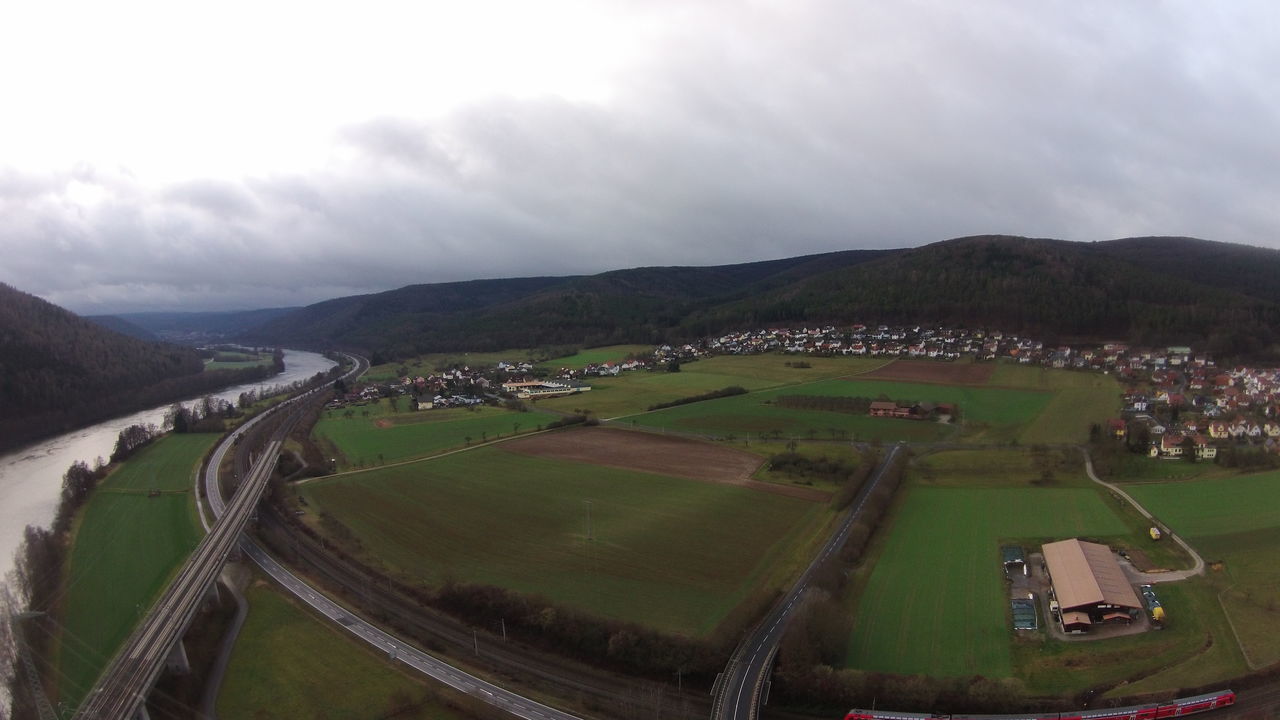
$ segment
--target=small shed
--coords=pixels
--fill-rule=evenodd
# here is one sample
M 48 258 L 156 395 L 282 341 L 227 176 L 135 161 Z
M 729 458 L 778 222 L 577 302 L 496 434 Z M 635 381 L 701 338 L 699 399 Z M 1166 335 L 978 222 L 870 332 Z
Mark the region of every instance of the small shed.
M 1001 553 L 1004 570 L 1007 576 L 1020 571 L 1024 576 L 1028 575 L 1028 567 L 1026 561 L 1024 549 L 1020 546 L 1001 546 Z

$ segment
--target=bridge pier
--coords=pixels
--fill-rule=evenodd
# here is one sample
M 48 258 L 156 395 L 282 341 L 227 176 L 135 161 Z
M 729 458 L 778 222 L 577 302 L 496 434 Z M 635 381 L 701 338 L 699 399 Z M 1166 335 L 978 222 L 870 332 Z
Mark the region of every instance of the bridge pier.
M 190 673 L 191 669 L 188 656 L 185 650 L 185 644 L 183 639 L 180 637 L 172 647 L 165 661 L 165 670 L 171 674 L 180 675 L 186 675 Z
M 216 580 L 210 584 L 203 601 L 206 607 L 211 606 L 217 607 L 221 601 L 219 587 L 220 583 Z
M 130 716 L 130 720 L 151 720 L 146 707 L 145 701 L 139 705 L 137 710 Z

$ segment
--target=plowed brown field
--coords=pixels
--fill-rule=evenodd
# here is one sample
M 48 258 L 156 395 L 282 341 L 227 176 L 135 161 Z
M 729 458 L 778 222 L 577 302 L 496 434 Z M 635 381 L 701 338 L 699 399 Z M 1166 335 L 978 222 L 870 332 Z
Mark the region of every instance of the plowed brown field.
M 781 485 L 754 480 L 750 477 L 763 461 L 760 456 L 694 439 L 644 432 L 595 427 L 562 432 L 545 433 L 509 441 L 496 446 L 505 450 L 531 456 L 574 461 L 717 483 L 736 485 L 795 498 L 821 502 L 830 499 L 829 493 L 815 489 Z

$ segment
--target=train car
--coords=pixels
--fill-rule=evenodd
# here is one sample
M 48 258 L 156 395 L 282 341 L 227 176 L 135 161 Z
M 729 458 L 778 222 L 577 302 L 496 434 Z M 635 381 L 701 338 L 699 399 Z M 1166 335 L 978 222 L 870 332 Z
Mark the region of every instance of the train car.
M 1235 693 L 1229 689 L 1211 693 L 1159 703 L 1124 707 L 1054 713 L 990 715 L 918 713 L 857 709 L 852 710 L 845 716 L 845 720 L 1159 720 L 1164 718 L 1181 717 L 1232 705 L 1235 701 Z

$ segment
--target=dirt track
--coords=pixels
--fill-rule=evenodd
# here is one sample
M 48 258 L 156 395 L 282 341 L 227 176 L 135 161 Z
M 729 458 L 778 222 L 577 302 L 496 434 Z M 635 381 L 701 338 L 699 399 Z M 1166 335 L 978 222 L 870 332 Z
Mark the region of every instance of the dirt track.
M 857 376 L 854 380 L 873 379 L 960 385 L 983 385 L 987 383 L 996 367 L 994 363 L 950 362 L 931 360 L 897 360 L 870 372 Z
M 763 461 L 762 457 L 750 453 L 688 438 L 660 435 L 646 432 L 597 427 L 536 435 L 503 443 L 500 447 L 505 450 L 531 456 L 574 461 L 724 484 L 736 485 L 801 499 L 823 502 L 831 498 L 829 493 L 815 489 L 762 482 L 750 478 Z

